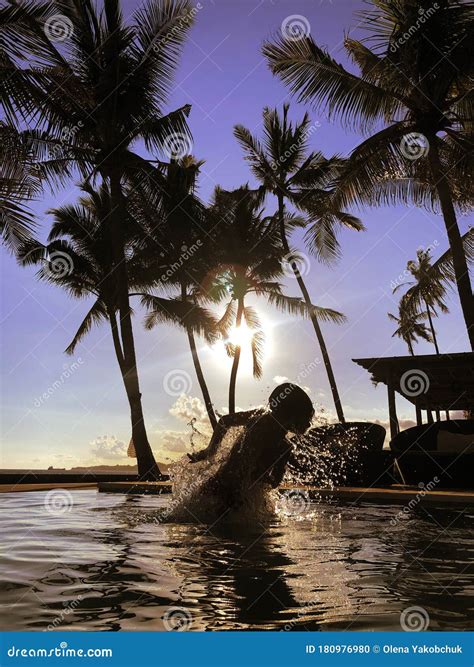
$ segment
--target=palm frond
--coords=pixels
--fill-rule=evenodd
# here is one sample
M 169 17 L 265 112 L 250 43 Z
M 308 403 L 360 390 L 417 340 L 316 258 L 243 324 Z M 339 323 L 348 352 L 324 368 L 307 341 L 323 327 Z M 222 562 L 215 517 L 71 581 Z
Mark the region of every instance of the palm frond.
M 97 325 L 108 319 L 107 309 L 102 301 L 99 298 L 92 306 L 86 315 L 79 327 L 71 342 L 66 348 L 65 353 L 69 355 L 73 354 L 79 342 L 84 338 L 94 325 Z
M 256 379 L 261 379 L 263 372 L 262 363 L 265 339 L 264 334 L 262 330 L 257 330 L 252 336 L 251 343 L 251 347 L 253 366 L 253 377 Z

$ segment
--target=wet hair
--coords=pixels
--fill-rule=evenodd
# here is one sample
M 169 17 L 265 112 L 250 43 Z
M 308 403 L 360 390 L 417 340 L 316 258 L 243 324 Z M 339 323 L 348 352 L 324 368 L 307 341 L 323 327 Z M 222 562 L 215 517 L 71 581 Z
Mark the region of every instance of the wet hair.
M 314 408 L 311 400 L 306 392 L 298 386 L 291 383 L 283 383 L 275 388 L 271 394 L 269 400 L 269 406 L 274 416 L 279 422 L 290 430 L 299 433 L 304 432 L 309 426 L 314 413 Z

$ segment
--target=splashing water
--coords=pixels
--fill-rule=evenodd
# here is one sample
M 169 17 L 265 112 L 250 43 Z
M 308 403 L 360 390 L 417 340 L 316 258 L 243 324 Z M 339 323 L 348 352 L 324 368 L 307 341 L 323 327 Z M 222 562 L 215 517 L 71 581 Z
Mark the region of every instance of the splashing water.
M 214 456 L 202 461 L 193 462 L 186 456 L 171 466 L 169 472 L 173 487 L 173 499 L 161 520 L 166 522 L 187 523 L 212 523 L 222 520 L 243 524 L 268 521 L 276 516 L 293 518 L 298 520 L 311 518 L 305 510 L 305 506 L 311 504 L 304 502 L 304 489 L 297 492 L 298 497 L 293 497 L 291 489 L 283 493 L 283 497 L 268 484 L 253 481 L 251 473 L 257 451 L 252 447 L 245 458 L 234 454 L 246 435 L 246 427 L 233 427 L 227 432 Z M 319 486 L 329 488 L 345 484 L 347 479 L 360 471 L 362 453 L 366 449 L 360 439 L 360 430 L 348 427 L 343 433 L 334 433 L 322 409 L 311 429 L 304 435 L 290 435 L 293 451 L 284 479 L 286 484 Z M 196 444 L 196 435 L 203 436 L 192 425 L 191 444 L 193 450 Z M 233 462 L 229 466 L 231 454 Z M 300 504 L 304 511 L 299 510 Z
M 357 475 L 362 470 L 361 460 L 368 449 L 367 445 L 361 442 L 361 430 L 356 427 L 348 427 L 344 432 L 338 433 L 331 431 L 331 426 L 322 411 L 313 424 L 313 428 L 303 435 L 296 435 L 292 436 L 293 452 L 284 481 L 290 483 L 319 486 L 332 489 L 337 486 L 344 486 L 349 479 Z
M 277 493 L 267 484 L 256 482 L 250 477 L 253 463 L 251 458 L 237 457 L 235 468 L 229 471 L 226 469 L 231 453 L 245 435 L 245 427 L 234 427 L 229 429 L 219 446 L 215 455 L 206 460 L 192 463 L 186 455 L 168 470 L 173 484 L 173 498 L 166 520 L 170 522 L 188 523 L 193 522 L 213 523 L 219 520 L 242 523 L 264 521 L 274 516 Z

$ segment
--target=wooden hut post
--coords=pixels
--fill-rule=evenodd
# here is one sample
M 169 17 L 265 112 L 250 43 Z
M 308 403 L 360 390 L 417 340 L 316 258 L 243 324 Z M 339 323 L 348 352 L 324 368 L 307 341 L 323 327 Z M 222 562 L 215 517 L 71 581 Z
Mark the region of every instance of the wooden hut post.
M 415 404 L 416 414 L 416 418 L 417 426 L 421 426 L 423 424 L 422 417 L 422 412 L 418 402 Z
M 387 383 L 388 393 L 389 419 L 390 423 L 390 428 L 391 440 L 399 433 L 399 426 L 396 409 L 396 403 L 395 392 L 393 384 L 393 377 L 390 373 Z

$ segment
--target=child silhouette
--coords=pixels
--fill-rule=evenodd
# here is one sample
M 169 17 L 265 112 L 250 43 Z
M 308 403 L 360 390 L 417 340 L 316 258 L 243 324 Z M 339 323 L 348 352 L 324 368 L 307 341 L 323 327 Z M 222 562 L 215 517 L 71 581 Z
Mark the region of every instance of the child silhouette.
M 189 456 L 192 462 L 210 460 L 217 454 L 220 444 L 230 428 L 241 426 L 242 430 L 236 439 L 227 458 L 214 475 L 208 481 L 206 486 L 209 493 L 222 499 L 227 507 L 238 507 L 243 500 L 243 496 L 257 484 L 266 484 L 274 488 L 281 484 L 292 449 L 291 441 L 286 438 L 288 432 L 303 433 L 309 428 L 314 412 L 313 404 L 305 391 L 296 385 L 289 383 L 285 383 L 278 386 L 270 395 L 268 409 L 260 409 L 236 413 L 222 417 L 218 424 L 207 448 Z

